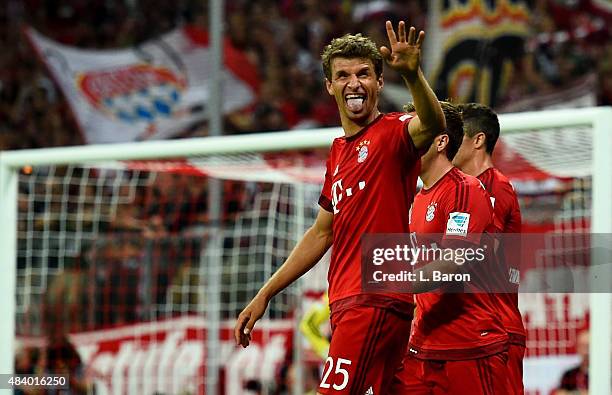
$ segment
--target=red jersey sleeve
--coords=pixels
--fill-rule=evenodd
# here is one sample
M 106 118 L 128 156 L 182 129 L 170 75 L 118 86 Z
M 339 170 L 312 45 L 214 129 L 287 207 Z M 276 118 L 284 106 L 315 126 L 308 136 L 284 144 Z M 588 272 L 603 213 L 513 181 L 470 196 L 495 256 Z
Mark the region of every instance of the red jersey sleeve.
M 496 226 L 500 232 L 507 233 L 521 233 L 522 221 L 517 195 L 510 181 L 500 172 L 494 168 L 489 168 L 477 177 L 484 183 L 486 189 L 490 194 L 494 209 Z
M 325 210 L 333 213 L 332 199 L 331 192 L 332 178 L 332 174 L 330 168 L 330 161 L 331 153 L 326 162 L 326 170 L 324 182 L 320 196 L 318 202 L 321 207 Z
M 443 205 L 445 212 L 446 223 L 444 229 L 443 244 L 448 245 L 458 242 L 467 242 L 473 244 L 479 244 L 482 234 L 489 229 L 493 219 L 493 211 L 488 195 L 480 183 L 474 178 L 468 182 L 460 182 L 456 184 L 455 193 L 448 193 L 444 195 L 445 199 Z
M 504 198 L 504 202 L 508 207 L 504 221 L 504 233 L 521 233 L 522 221 L 521 214 L 517 196 L 515 191 L 510 183 L 503 183 L 503 190 L 501 195 L 500 193 L 500 198 Z
M 392 116 L 397 117 L 398 122 L 397 127 L 390 131 L 388 142 L 392 147 L 394 151 L 399 153 L 401 159 L 406 165 L 411 166 L 420 158 L 424 152 L 420 152 L 416 147 L 408 131 L 408 124 L 414 119 L 413 115 L 405 113 L 393 113 Z

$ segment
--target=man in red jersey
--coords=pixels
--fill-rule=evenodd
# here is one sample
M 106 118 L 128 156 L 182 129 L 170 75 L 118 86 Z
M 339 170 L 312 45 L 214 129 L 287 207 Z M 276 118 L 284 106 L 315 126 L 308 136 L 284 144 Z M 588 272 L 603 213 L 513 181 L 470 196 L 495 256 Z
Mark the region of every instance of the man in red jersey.
M 491 196 L 494 208 L 496 227 L 505 234 L 519 234 L 521 230 L 521 214 L 516 194 L 507 177 L 494 167 L 491 156 L 499 136 L 500 131 L 499 122 L 496 114 L 489 107 L 476 103 L 470 103 L 459 106 L 464 122 L 464 134 L 462 143 L 452 163 L 466 173 L 476 177 L 481 181 Z M 516 242 L 507 240 L 505 241 L 512 244 L 512 248 L 506 248 L 505 260 L 508 267 L 508 281 L 513 292 L 496 294 L 499 300 L 503 321 L 510 338 L 509 357 L 510 379 L 515 388 L 515 394 L 524 394 L 523 379 L 523 360 L 526 344 L 526 333 L 518 306 L 518 292 L 519 272 L 518 267 L 512 266 L 516 259 L 509 255 L 511 250 L 517 257 Z M 517 237 L 507 236 L 506 237 L 516 239 Z
M 408 233 L 408 212 L 416 189 L 417 163 L 422 150 L 429 146 L 434 135 L 445 127 L 444 117 L 439 103 L 420 69 L 420 53 L 425 34 L 411 27 L 407 35 L 405 24 L 400 21 L 397 36 L 389 21 L 386 27 L 391 48 L 383 47 L 379 51 L 371 40 L 360 35 L 347 35 L 333 40 L 324 50 L 322 59 L 326 88 L 337 104 L 345 136 L 334 140 L 329 155 L 325 180 L 319 202 L 321 208 L 313 226 L 308 230 L 287 259 L 238 317 L 234 332 L 236 342 L 247 347 L 254 324 L 263 314 L 270 299 L 314 266 L 332 244 L 333 248 L 328 276 L 332 334 L 329 351 L 318 392 L 324 394 L 385 394 L 402 356 L 397 350 L 406 346 L 414 306 L 411 294 L 364 293 L 361 288 L 361 259 L 360 236 L 367 233 Z M 378 109 L 379 94 L 383 86 L 383 58 L 402 76 L 415 101 L 417 116 L 401 113 L 382 114 Z
M 415 285 L 416 289 L 427 290 L 442 287 L 441 291 L 415 294 L 416 310 L 408 350 L 402 366 L 396 373 L 390 394 L 431 394 L 481 395 L 488 394 L 501 395 L 509 393 L 505 363 L 507 357 L 508 337 L 497 311 L 495 299 L 486 290 L 492 287 L 495 276 L 490 270 L 495 261 L 489 262 L 493 256 L 487 253 L 487 259 L 465 263 L 461 268 L 453 262 L 435 261 L 428 263 L 421 269 L 431 281 L 432 266 L 446 273 L 463 272 L 472 273 L 470 283 L 441 284 L 430 281 Z M 418 245 L 434 248 L 450 249 L 456 251 L 469 249 L 478 250 L 488 238 L 487 231 L 492 229 L 493 211 L 488 194 L 477 179 L 463 173 L 451 164 L 451 160 L 459 148 L 463 134 L 461 115 L 452 104 L 442 102 L 442 106 L 446 119 L 447 129 L 439 134 L 421 160 L 420 176 L 424 186 L 416 196 L 410 214 L 411 239 Z

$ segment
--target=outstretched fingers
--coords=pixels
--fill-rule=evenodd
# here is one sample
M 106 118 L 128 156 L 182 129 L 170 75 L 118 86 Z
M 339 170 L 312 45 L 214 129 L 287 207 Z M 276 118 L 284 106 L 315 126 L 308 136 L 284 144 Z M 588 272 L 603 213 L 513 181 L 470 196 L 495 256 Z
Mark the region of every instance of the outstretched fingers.
M 416 34 L 416 30 L 414 27 L 410 27 L 408 37 L 407 44 L 412 46 L 413 45 L 415 44 Z
M 397 36 L 392 24 L 390 21 L 386 21 L 386 28 L 387 34 L 391 50 L 398 43 L 406 43 L 411 46 L 415 45 L 419 47 L 422 45 L 425 35 L 424 31 L 419 31 L 418 36 L 417 33 L 416 28 L 412 26 L 408 31 L 408 35 L 406 35 L 406 25 L 404 21 L 400 21 L 398 24 L 398 29 Z M 383 48 L 388 48 L 386 47 L 381 47 L 381 53 Z
M 406 32 L 405 23 L 404 21 L 400 21 L 398 24 L 398 32 L 399 42 L 406 42 Z
M 417 39 L 416 46 L 420 48 L 422 45 L 425 38 L 425 33 L 424 31 L 420 31 Z
M 386 21 L 386 29 L 389 42 L 392 48 L 398 41 L 396 35 L 391 22 L 390 21 Z

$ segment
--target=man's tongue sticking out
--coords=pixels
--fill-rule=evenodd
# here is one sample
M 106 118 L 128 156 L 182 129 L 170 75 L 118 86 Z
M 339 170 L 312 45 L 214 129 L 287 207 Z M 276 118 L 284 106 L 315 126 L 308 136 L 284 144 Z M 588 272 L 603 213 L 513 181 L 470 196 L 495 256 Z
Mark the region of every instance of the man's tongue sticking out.
M 364 98 L 362 97 L 355 97 L 353 98 L 348 98 L 346 102 L 347 102 L 347 106 L 350 111 L 354 113 L 360 112 L 363 108 Z

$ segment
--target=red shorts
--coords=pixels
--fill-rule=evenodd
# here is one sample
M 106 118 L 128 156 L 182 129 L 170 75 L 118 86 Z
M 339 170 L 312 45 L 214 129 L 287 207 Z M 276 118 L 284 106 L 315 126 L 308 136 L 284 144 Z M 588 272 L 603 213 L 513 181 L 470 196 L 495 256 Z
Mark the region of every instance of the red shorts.
M 506 395 L 514 394 L 508 379 L 507 366 L 507 352 L 476 359 L 457 361 L 419 360 L 410 355 L 406 356 L 402 365 L 396 372 L 391 389 L 387 394 L 394 395 Z
M 328 357 L 325 363 L 318 392 L 324 394 L 363 395 L 367 393 L 380 394 L 387 393 L 395 371 L 400 365 L 404 356 L 409 338 L 411 323 L 410 317 L 403 316 L 389 309 L 376 307 L 356 306 L 332 314 L 331 319 L 332 335 Z
M 523 376 L 523 360 L 525 353 L 526 347 L 523 345 L 521 345 L 510 343 L 508 353 L 508 368 L 509 380 L 514 390 L 514 394 L 519 395 L 524 395 Z

